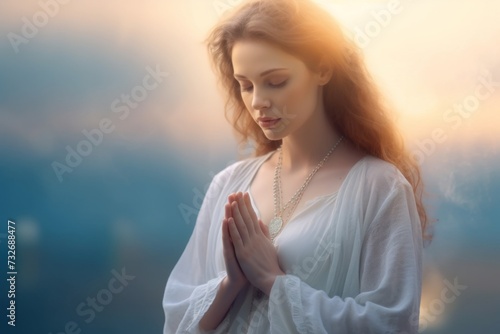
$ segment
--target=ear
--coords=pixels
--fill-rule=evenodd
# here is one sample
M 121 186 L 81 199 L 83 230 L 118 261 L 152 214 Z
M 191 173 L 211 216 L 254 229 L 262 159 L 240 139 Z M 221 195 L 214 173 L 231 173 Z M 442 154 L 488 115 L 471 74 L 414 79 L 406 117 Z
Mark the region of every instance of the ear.
M 326 61 L 322 60 L 318 66 L 318 73 L 317 71 L 318 79 L 318 84 L 321 86 L 325 85 L 330 81 L 333 72 L 331 67 Z

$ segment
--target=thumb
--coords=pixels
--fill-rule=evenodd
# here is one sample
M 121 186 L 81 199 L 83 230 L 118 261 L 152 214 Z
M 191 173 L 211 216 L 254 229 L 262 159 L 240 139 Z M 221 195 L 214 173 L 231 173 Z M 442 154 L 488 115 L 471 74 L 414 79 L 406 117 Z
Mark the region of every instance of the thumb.
M 268 226 L 263 223 L 261 219 L 259 219 L 259 224 L 261 228 L 261 229 L 266 237 L 270 239 L 270 236 Z

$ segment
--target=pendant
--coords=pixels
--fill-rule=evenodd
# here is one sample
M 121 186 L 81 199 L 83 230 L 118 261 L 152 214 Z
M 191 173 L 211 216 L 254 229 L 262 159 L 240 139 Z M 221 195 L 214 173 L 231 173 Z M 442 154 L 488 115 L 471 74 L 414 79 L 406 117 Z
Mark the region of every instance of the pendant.
M 281 229 L 283 223 L 281 217 L 274 217 L 270 222 L 268 228 L 269 226 L 269 231 L 271 239 L 274 239 Z

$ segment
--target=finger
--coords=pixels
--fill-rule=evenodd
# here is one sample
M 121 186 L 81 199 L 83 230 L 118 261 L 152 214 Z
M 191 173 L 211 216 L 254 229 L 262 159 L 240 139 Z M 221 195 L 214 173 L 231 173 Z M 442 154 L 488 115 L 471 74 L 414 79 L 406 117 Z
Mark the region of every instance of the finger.
M 222 224 L 223 252 L 224 256 L 229 260 L 236 259 L 235 252 L 232 240 L 230 233 L 228 220 L 224 219 Z
M 229 236 L 228 222 L 227 218 L 224 218 L 222 222 L 222 235 L 223 245 L 224 249 L 227 249 L 228 245 L 232 247 L 231 243 L 230 234 Z
M 250 195 L 247 191 L 244 195 L 244 199 L 246 204 L 247 204 L 248 211 L 254 222 L 257 222 L 258 220 L 258 219 L 257 215 L 251 203 Z
M 239 211 L 246 225 L 250 237 L 251 236 L 256 233 L 255 232 L 255 226 L 257 222 L 257 220 L 254 221 L 248 210 L 246 203 L 243 197 L 243 193 L 238 193 L 237 197 L 238 207 Z
M 243 242 L 241 238 L 240 234 L 233 217 L 232 217 L 228 219 L 228 228 L 235 250 L 243 247 Z
M 232 218 L 234 218 L 235 224 L 237 228 L 243 244 L 247 244 L 249 239 L 249 236 L 246 224 L 245 223 L 238 208 L 238 204 L 236 201 L 231 204 L 232 210 Z
M 225 206 L 225 218 L 228 218 L 232 216 L 231 210 L 231 206 L 230 203 L 226 203 Z
M 235 197 L 236 193 L 231 193 L 228 197 L 228 203 L 232 203 L 235 199 Z

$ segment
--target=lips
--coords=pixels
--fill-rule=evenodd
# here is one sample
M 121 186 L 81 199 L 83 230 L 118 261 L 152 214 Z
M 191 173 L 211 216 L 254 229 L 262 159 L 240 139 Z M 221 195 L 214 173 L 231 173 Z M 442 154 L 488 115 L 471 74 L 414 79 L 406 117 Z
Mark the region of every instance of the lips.
M 268 128 L 274 127 L 281 119 L 281 118 L 262 117 L 259 117 L 257 120 L 261 127 Z

